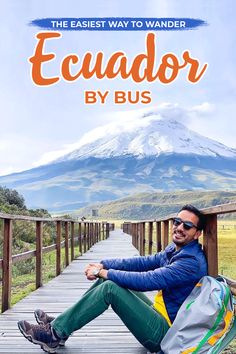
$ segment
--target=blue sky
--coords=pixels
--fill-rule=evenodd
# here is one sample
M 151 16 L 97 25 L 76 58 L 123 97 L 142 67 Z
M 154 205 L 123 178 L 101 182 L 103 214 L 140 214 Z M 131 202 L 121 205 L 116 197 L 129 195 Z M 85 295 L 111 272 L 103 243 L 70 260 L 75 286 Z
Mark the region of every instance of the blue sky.
M 28 0 L 9 0 L 1 4 L 1 19 L 0 23 L 1 35 L 1 79 L 0 83 L 1 99 L 0 160 L 0 175 L 31 168 L 44 161 L 56 151 L 62 152 L 74 144 L 89 130 L 112 121 L 128 111 L 146 108 L 143 104 L 131 105 L 115 105 L 110 98 L 105 105 L 84 105 L 83 94 L 85 90 L 138 90 L 150 90 L 152 94 L 152 102 L 147 108 L 157 107 L 163 103 L 177 104 L 184 110 L 193 113 L 182 118 L 186 125 L 198 132 L 232 147 L 236 148 L 236 126 L 235 122 L 236 100 L 236 72 L 236 28 L 234 16 L 236 5 L 234 0 L 198 0 L 193 1 L 181 0 L 112 1 L 104 0 L 73 1 L 45 0 L 38 1 Z M 40 30 L 27 24 L 36 18 L 53 17 L 119 17 L 187 17 L 204 19 L 209 25 L 193 31 L 157 32 L 156 48 L 158 59 L 167 52 L 172 52 L 180 57 L 183 51 L 187 49 L 203 63 L 209 64 L 206 74 L 199 83 L 192 85 L 186 82 L 186 71 L 172 84 L 164 85 L 159 82 L 135 84 L 130 80 L 124 81 L 119 79 L 109 80 L 101 80 L 91 79 L 87 81 L 80 79 L 73 83 L 62 81 L 55 85 L 47 87 L 37 87 L 32 83 L 30 75 L 30 65 L 27 60 L 32 55 L 36 44 L 35 35 Z M 87 51 L 96 52 L 102 50 L 108 58 L 114 51 L 123 50 L 130 59 L 144 51 L 146 32 L 78 32 L 62 32 L 62 39 L 49 42 L 46 50 L 56 52 L 56 60 L 45 68 L 45 74 L 59 75 L 59 62 L 66 54 L 75 53 L 81 57 Z

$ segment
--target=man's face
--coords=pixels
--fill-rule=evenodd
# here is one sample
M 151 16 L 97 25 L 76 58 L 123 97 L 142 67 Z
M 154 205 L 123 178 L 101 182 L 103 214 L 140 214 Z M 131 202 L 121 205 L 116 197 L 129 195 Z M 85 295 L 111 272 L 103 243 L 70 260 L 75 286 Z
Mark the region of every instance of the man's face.
M 188 230 L 185 229 L 183 223 L 181 223 L 181 224 L 177 226 L 173 225 L 172 237 L 173 241 L 176 245 L 176 249 L 178 249 L 186 245 L 192 241 L 198 239 L 202 232 L 197 229 L 198 228 L 193 227 Z M 179 218 L 184 222 L 190 222 L 197 226 L 199 221 L 199 218 L 194 214 L 193 213 L 186 210 L 182 210 L 184 211 L 179 212 L 177 216 Z

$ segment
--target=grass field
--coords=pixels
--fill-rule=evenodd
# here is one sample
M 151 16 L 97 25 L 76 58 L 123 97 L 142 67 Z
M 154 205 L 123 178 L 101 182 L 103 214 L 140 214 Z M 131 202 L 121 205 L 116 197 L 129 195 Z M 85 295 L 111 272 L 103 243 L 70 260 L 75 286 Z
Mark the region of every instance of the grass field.
M 236 279 L 236 220 L 227 221 L 222 220 L 218 222 L 218 233 L 219 237 L 218 246 L 219 273 Z
M 218 244 L 218 250 L 219 272 L 221 274 L 227 276 L 236 280 L 236 220 L 219 220 L 218 223 L 218 233 L 219 237 Z M 232 341 L 229 347 L 222 352 L 225 354 L 236 354 L 236 340 Z

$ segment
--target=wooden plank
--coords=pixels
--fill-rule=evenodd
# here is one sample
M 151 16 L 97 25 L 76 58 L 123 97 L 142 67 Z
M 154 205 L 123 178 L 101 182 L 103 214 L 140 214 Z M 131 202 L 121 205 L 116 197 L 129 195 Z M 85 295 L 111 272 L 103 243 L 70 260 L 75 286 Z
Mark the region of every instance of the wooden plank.
M 43 352 L 39 347 L 29 342 L 22 336 L 17 327 L 17 321 L 23 319 L 36 323 L 32 312 L 36 308 L 42 308 L 50 314 L 56 316 L 77 301 L 89 287 L 92 284 L 84 277 L 84 268 L 90 262 L 97 262 L 103 259 L 123 256 L 128 257 L 136 256 L 138 252 L 131 244 L 132 237 L 118 230 L 112 232 L 110 237 L 96 244 L 88 251 L 83 256 L 76 259 L 58 276 L 42 287 L 33 292 L 4 313 L 0 315 L 0 353 L 23 354 L 39 354 Z M 130 354 L 146 354 L 147 350 L 142 347 L 124 325 L 115 313 L 110 308 L 106 312 L 88 324 L 80 330 L 75 332 L 66 343 L 66 347 L 59 350 L 58 353 L 75 354 L 81 353 L 94 354 Z M 154 295 L 150 293 L 152 299 Z
M 8 219 L 15 220 L 36 221 L 51 222 L 55 222 L 59 221 L 64 222 L 71 222 L 76 221 L 74 219 L 66 218 L 47 218 L 37 217 L 33 217 L 22 215 L 17 215 L 2 213 L 0 211 L 0 219 Z M 92 221 L 87 220 L 88 223 L 91 223 Z
M 201 209 L 201 211 L 205 214 L 222 214 L 236 212 L 236 202 L 234 203 L 223 204 L 212 207 Z
M 13 264 L 17 263 L 17 262 L 29 259 L 35 256 L 36 256 L 36 250 L 30 250 L 32 251 L 27 251 L 17 255 L 13 255 L 12 258 L 12 260 Z

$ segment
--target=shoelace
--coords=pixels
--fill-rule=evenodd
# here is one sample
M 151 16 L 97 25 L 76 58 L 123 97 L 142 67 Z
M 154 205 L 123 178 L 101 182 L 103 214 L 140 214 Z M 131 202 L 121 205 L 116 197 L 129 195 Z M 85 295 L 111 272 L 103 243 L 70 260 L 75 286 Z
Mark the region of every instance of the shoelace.
M 31 324 L 31 328 L 34 329 L 39 330 L 37 329 L 41 330 L 45 330 L 47 331 L 49 330 L 51 326 L 50 327 L 50 323 L 46 323 L 48 324 Z

